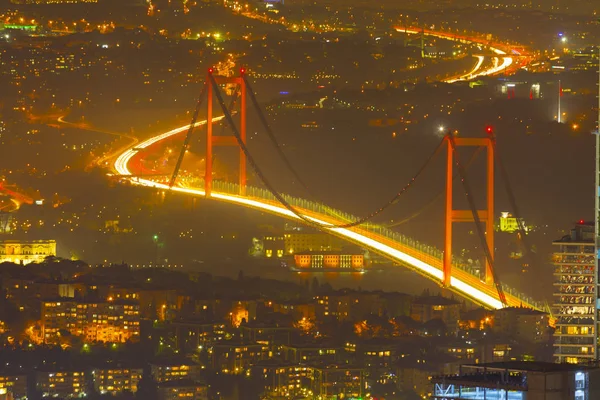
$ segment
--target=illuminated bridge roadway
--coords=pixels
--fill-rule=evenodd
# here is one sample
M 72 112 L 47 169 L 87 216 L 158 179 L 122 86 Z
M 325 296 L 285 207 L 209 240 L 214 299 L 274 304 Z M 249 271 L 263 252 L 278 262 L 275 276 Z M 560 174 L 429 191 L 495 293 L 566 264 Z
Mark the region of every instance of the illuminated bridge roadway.
M 417 272 L 427 278 L 440 284 L 442 283 L 442 252 L 434 247 L 428 246 L 384 227 L 366 223 L 352 228 L 328 228 L 329 233 L 373 251 L 396 263 L 400 264 Z M 239 196 L 239 186 L 235 184 L 213 181 L 213 190 L 209 198 L 263 211 L 293 220 L 300 220 L 296 215 L 281 205 L 269 191 L 247 186 L 245 196 Z M 459 265 L 455 265 L 452 271 L 451 285 L 449 289 L 481 306 L 492 309 L 503 308 L 496 287 L 484 283 L 480 278 L 463 269 Z M 133 184 L 165 190 L 169 190 L 168 185 L 163 183 L 133 175 L 129 164 L 139 151 L 188 130 L 189 124 L 158 135 L 137 144 L 119 155 L 114 164 L 115 171 Z M 318 223 L 338 225 L 358 220 L 358 218 L 318 203 L 286 196 L 287 201 L 301 214 Z M 508 287 L 504 286 L 505 295 L 509 306 L 523 306 L 543 310 L 544 306 L 516 292 Z M 194 196 L 205 196 L 204 189 L 174 186 L 173 191 Z M 207 124 L 205 120 L 196 123 L 196 126 Z M 213 121 L 219 121 L 224 117 L 216 117 Z

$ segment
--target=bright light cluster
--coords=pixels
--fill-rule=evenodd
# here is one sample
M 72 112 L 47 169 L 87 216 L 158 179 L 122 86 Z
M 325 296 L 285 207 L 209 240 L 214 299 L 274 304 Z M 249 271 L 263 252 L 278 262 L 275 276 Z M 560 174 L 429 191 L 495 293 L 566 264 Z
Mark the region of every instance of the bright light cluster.
M 473 79 L 480 76 L 484 76 L 493 75 L 504 71 L 510 67 L 514 62 L 513 57 L 508 56 L 506 51 L 490 46 L 489 49 L 496 54 L 503 57 L 498 57 L 498 59 L 502 59 L 502 64 L 496 63 L 492 67 L 479 71 L 484 61 L 484 56 L 477 56 L 478 61 L 475 67 L 468 73 L 457 78 L 446 80 L 446 82 L 451 83 L 459 81 Z M 425 30 L 423 34 L 427 36 L 431 36 L 452 41 L 477 43 L 484 44 L 478 40 L 457 36 L 452 33 L 437 32 Z M 396 28 L 397 31 L 410 34 L 420 34 L 421 31 L 413 29 Z

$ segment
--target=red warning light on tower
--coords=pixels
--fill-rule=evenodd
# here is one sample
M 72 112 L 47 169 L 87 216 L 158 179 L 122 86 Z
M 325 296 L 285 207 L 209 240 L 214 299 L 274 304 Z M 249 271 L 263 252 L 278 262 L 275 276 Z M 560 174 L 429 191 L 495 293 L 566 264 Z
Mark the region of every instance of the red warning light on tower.
M 245 74 L 246 70 L 246 68 L 242 67 L 240 70 L 240 72 L 242 75 Z
M 493 132 L 494 130 L 492 126 L 487 126 L 486 129 L 486 133 L 489 135 L 493 134 Z
M 212 68 L 211 66 L 208 70 L 208 73 L 211 74 L 214 72 L 213 66 Z

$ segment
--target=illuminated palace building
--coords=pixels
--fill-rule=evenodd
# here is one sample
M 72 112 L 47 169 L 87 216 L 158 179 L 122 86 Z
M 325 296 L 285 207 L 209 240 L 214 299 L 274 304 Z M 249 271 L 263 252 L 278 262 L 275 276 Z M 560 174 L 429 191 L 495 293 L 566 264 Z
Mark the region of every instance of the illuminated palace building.
M 326 233 L 306 231 L 305 228 L 292 228 L 286 227 L 285 233 L 277 235 L 270 234 L 263 237 L 263 241 L 264 254 L 267 258 L 276 257 L 282 257 L 285 255 L 292 255 L 299 252 L 314 251 L 318 251 L 339 252 L 347 242 Z
M 56 255 L 56 242 L 53 240 L 39 240 L 26 242 L 14 240 L 5 240 L 0 242 L 0 263 L 5 262 L 9 262 L 26 265 L 33 262 L 38 263 L 43 262 L 46 257 Z
M 302 271 L 306 270 L 335 271 L 351 271 L 364 270 L 364 252 L 343 250 L 347 243 L 340 239 L 326 233 L 308 231 L 303 228 L 286 228 L 284 235 L 265 235 L 262 241 L 265 258 L 274 258 L 290 257 L 293 265 L 292 269 Z
M 554 315 L 557 319 L 556 323 L 554 356 L 557 362 L 582 363 L 591 361 L 596 358 L 597 342 L 595 324 L 596 301 L 595 280 L 595 262 L 594 225 L 582 222 L 573 229 L 570 234 L 553 243 L 557 247 L 552 260 L 555 266 L 554 275 Z
M 326 252 L 302 252 L 294 254 L 294 259 L 295 269 L 300 271 L 309 269 L 314 270 L 330 270 L 335 271 L 350 270 L 362 270 L 364 266 L 364 255 L 359 253 L 352 253 L 344 252 L 340 253 Z
M 140 319 L 139 307 L 138 303 L 122 300 L 93 302 L 70 299 L 58 299 L 50 301 L 43 301 L 41 309 L 42 341 L 46 343 L 57 343 L 60 339 L 59 331 L 64 329 L 88 342 L 100 341 L 105 342 L 125 342 L 131 340 L 138 340 L 140 329 L 139 325 Z

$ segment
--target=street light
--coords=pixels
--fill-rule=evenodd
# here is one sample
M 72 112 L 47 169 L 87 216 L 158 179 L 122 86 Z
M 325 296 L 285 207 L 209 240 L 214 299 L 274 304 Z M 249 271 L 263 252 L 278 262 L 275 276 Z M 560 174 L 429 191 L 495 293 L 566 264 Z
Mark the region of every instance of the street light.
M 156 265 L 158 265 L 159 257 L 159 250 L 158 241 L 159 237 L 158 234 L 154 234 L 153 237 L 153 241 L 155 245 L 155 259 Z

